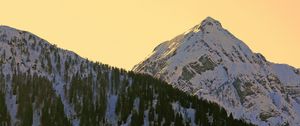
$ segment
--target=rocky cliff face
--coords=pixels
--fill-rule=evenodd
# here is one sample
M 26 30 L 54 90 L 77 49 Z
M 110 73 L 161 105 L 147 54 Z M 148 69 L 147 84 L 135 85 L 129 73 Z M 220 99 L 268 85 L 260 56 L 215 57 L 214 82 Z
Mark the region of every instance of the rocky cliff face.
M 134 67 L 133 71 L 140 73 L 145 73 L 166 81 L 175 87 L 192 95 L 196 95 L 200 97 L 217 103 L 225 107 L 227 111 L 233 113 L 234 117 L 248 120 L 248 121 L 262 126 L 273 125 L 283 125 L 288 123 L 295 126 L 300 124 L 300 74 L 299 69 L 283 64 L 277 64 L 267 61 L 262 54 L 252 52 L 250 48 L 244 43 L 222 27 L 221 23 L 209 17 L 208 16 L 201 24 L 197 25 L 186 32 L 177 36 L 171 40 L 164 42 L 157 46 L 149 57 Z

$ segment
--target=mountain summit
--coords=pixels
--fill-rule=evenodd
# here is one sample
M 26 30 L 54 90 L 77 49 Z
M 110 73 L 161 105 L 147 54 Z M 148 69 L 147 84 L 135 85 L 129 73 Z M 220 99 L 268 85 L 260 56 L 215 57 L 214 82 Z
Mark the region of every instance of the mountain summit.
M 222 29 L 222 26 L 220 22 L 210 17 L 207 17 L 206 19 L 202 21 L 200 27 L 198 27 L 204 31 L 206 30 L 210 30 L 211 31 L 213 29 Z M 205 31 L 207 32 L 209 31 Z
M 157 46 L 149 57 L 134 67 L 133 71 L 140 73 L 145 73 L 164 80 L 179 89 L 188 93 L 217 103 L 222 106 L 236 118 L 241 118 L 253 123 L 261 126 L 276 125 L 282 125 L 289 124 L 295 126 L 300 125 L 300 70 L 288 65 L 282 64 L 277 64 L 267 61 L 264 56 L 258 53 L 254 53 L 247 45 L 222 27 L 220 22 L 212 18 L 208 17 L 200 24 L 168 41 L 164 42 Z

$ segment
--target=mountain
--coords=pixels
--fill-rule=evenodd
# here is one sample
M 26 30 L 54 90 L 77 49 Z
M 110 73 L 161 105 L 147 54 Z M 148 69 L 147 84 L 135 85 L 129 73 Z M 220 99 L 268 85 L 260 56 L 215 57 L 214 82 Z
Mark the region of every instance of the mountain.
M 138 74 L 131 71 L 127 71 L 96 62 L 93 62 L 83 58 L 72 52 L 57 47 L 31 33 L 4 26 L 0 26 L 0 125 L 4 126 L 91 126 L 120 125 L 125 126 L 129 125 L 136 126 L 171 125 L 177 126 L 184 125 L 238 125 L 251 126 L 242 120 L 234 119 L 232 115 L 226 112 L 225 109 L 214 103 L 203 100 L 174 88 L 163 81 L 154 78 L 148 75 Z
M 157 78 L 164 80 L 173 86 L 189 94 L 217 103 L 225 108 L 227 112 L 232 113 L 235 118 L 244 119 L 248 122 L 262 126 L 290 125 L 295 126 L 300 126 L 300 70 L 288 65 L 269 62 L 262 54 L 255 53 L 244 43 L 222 27 L 220 22 L 208 16 L 201 24 L 195 26 L 186 32 L 177 36 L 169 41 L 164 42 L 157 46 L 148 58 L 136 65 L 133 69 L 136 73 L 141 73 L 148 74 Z

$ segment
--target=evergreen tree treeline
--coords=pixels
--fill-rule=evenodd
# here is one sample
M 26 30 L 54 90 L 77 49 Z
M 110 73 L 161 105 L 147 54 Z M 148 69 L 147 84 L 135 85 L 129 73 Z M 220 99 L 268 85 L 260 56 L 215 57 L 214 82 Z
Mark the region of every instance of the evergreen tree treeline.
M 17 113 L 18 125 L 23 126 L 31 126 L 33 123 L 33 115 L 36 111 L 40 118 L 40 124 L 44 126 L 66 126 L 71 125 L 71 119 L 80 119 L 80 126 L 89 126 L 116 125 L 129 124 L 133 126 L 140 126 L 146 123 L 152 126 L 162 125 L 167 126 L 173 125 L 176 126 L 189 126 L 193 124 L 201 126 L 252 126 L 241 120 L 234 119 L 230 113 L 229 117 L 225 110 L 216 104 L 200 99 L 195 96 L 191 96 L 175 88 L 160 80 L 153 78 L 148 75 L 139 74 L 103 65 L 105 66 L 93 68 L 100 68 L 97 74 L 89 74 L 83 77 L 78 71 L 70 80 L 70 83 L 66 85 L 65 90 L 67 102 L 72 105 L 77 113 L 75 117 L 69 118 L 65 114 L 61 96 L 56 95 L 52 82 L 46 78 L 35 75 L 19 74 L 13 74 L 11 78 L 13 93 L 17 98 L 18 109 Z M 3 90 L 0 93 L 0 125 L 10 125 L 10 117 L 7 111 L 5 103 L 5 96 Z M 117 118 L 112 122 L 107 115 L 109 98 L 111 96 L 116 96 L 117 98 L 114 111 Z M 189 109 L 194 111 L 192 116 L 186 113 Z

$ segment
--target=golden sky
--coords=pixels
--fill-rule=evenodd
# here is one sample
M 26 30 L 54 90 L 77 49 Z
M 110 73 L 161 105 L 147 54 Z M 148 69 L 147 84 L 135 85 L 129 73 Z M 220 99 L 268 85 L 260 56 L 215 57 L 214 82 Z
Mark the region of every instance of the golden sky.
M 0 0 L 0 24 L 6 25 L 31 32 L 39 36 L 60 47 L 73 51 L 86 58 L 130 70 L 136 64 L 150 54 L 156 45 L 177 35 L 200 23 L 205 17 L 210 16 L 220 21 L 223 26 L 243 41 L 255 52 L 260 52 L 269 60 L 278 63 L 286 63 L 300 68 L 300 0 L 250 0 L 193 0 Z

